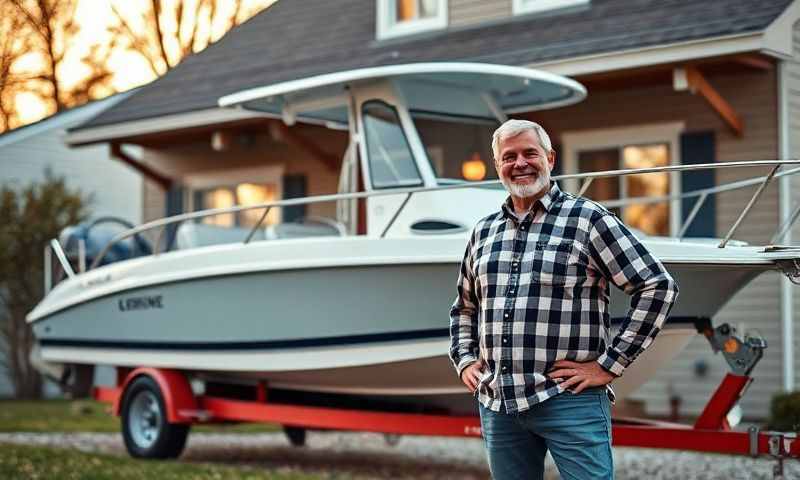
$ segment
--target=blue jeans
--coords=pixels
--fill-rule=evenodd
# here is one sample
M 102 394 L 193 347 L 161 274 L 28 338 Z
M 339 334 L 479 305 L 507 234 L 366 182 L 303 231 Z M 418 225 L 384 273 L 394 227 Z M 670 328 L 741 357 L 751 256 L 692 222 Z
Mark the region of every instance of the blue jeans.
M 576 395 L 566 391 L 519 414 L 497 413 L 480 405 L 481 424 L 492 476 L 496 480 L 527 479 L 542 479 L 544 474 L 544 458 L 549 449 L 563 479 L 613 479 L 613 465 L 611 449 L 611 426 L 610 403 L 604 388 L 587 390 Z

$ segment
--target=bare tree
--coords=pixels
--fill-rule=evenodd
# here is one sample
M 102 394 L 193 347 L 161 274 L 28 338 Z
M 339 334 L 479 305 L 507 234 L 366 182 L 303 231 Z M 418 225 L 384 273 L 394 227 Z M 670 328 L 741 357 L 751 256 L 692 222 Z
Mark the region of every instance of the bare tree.
M 50 103 L 52 111 L 56 112 L 79 104 L 91 99 L 113 93 L 111 86 L 113 74 L 107 67 L 107 61 L 115 45 L 94 45 L 80 61 L 90 68 L 90 73 L 76 85 L 66 85 L 62 77 L 61 68 L 74 39 L 79 32 L 79 26 L 75 19 L 77 0 L 0 0 L 9 4 L 15 14 L 30 32 L 30 47 L 41 59 L 41 68 L 30 74 L 26 81 L 26 89 L 36 93 L 45 101 Z
M 111 29 L 115 36 L 124 40 L 126 47 L 143 57 L 154 75 L 162 75 L 179 63 L 182 59 L 191 54 L 202 50 L 220 38 L 225 33 L 267 6 L 275 0 L 259 0 L 252 8 L 245 8 L 243 0 L 151 0 L 146 8 L 137 14 L 131 14 L 122 10 L 118 0 L 111 5 L 117 23 Z
M 20 122 L 15 109 L 15 95 L 20 92 L 25 82 L 25 78 L 14 72 L 12 66 L 29 50 L 29 36 L 19 34 L 25 29 L 25 23 L 23 19 L 15 14 L 13 6 L 4 0 L 0 0 L 0 132 L 16 127 Z

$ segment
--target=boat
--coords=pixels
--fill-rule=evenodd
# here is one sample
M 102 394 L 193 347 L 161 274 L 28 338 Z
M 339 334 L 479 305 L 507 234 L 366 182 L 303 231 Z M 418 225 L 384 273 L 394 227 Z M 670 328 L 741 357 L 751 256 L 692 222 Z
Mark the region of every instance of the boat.
M 76 274 L 61 242 L 54 240 L 51 247 L 66 275 L 27 317 L 37 339 L 39 361 L 62 373 L 97 364 L 129 369 L 144 366 L 181 371 L 204 389 L 219 384 L 268 385 L 272 397 L 319 404 L 370 404 L 402 410 L 474 414 L 476 404 L 456 375 L 449 360 L 449 308 L 455 295 L 455 280 L 470 228 L 478 219 L 498 209 L 507 194 L 497 180 L 469 182 L 444 177 L 418 128 L 425 122 L 454 129 L 462 127 L 489 133 L 510 114 L 567 105 L 584 99 L 586 89 L 570 79 L 530 69 L 486 64 L 441 62 L 382 66 L 322 75 L 248 90 L 219 99 L 221 107 L 253 109 L 285 123 L 308 122 L 348 131 L 350 142 L 342 161 L 339 193 L 181 214 L 124 230 L 88 259 L 91 265 Z M 723 240 L 642 236 L 642 241 L 659 257 L 680 285 L 682 292 L 663 330 L 645 353 L 613 384 L 618 399 L 624 399 L 677 356 L 735 294 L 764 271 L 782 270 L 796 279 L 800 249 L 746 245 L 731 238 L 764 187 L 776 176 L 797 173 L 778 169 L 798 161 L 755 161 L 562 175 L 555 180 L 584 180 L 584 191 L 593 178 L 664 171 L 672 172 L 716 168 L 773 167 L 771 173 L 746 185 L 760 185 L 751 203 Z M 269 210 L 323 202 L 335 203 L 336 219 L 309 218 L 290 224 L 262 227 Z M 154 232 L 159 236 L 146 254 L 112 262 L 106 260 L 115 245 Z M 261 212 L 261 221 L 249 229 L 220 227 L 203 223 L 201 219 L 248 210 Z M 624 318 L 630 299 L 613 290 L 609 309 L 612 320 Z M 688 194 L 708 196 L 706 191 Z

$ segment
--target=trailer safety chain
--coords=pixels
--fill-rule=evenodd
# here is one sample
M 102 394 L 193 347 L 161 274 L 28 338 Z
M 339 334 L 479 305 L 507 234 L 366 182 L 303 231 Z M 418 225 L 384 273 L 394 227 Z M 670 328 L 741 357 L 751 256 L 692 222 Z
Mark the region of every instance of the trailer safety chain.
M 707 327 L 703 332 L 715 353 L 722 352 L 723 356 L 735 375 L 748 376 L 763 356 L 763 351 L 767 346 L 766 340 L 760 336 L 745 335 L 744 340 L 739 338 L 735 328 L 726 323 L 715 328 Z

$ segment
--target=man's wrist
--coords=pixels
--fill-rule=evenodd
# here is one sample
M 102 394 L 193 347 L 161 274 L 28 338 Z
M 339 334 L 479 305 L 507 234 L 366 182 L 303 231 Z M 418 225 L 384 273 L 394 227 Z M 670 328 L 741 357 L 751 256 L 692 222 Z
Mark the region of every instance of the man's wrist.
M 461 357 L 457 367 L 457 372 L 460 379 L 464 371 L 468 367 L 473 364 L 477 362 L 478 360 L 474 355 L 468 354 Z
M 613 350 L 608 350 L 599 356 L 596 361 L 602 369 L 612 374 L 615 378 L 622 376 L 629 363 L 623 357 Z

